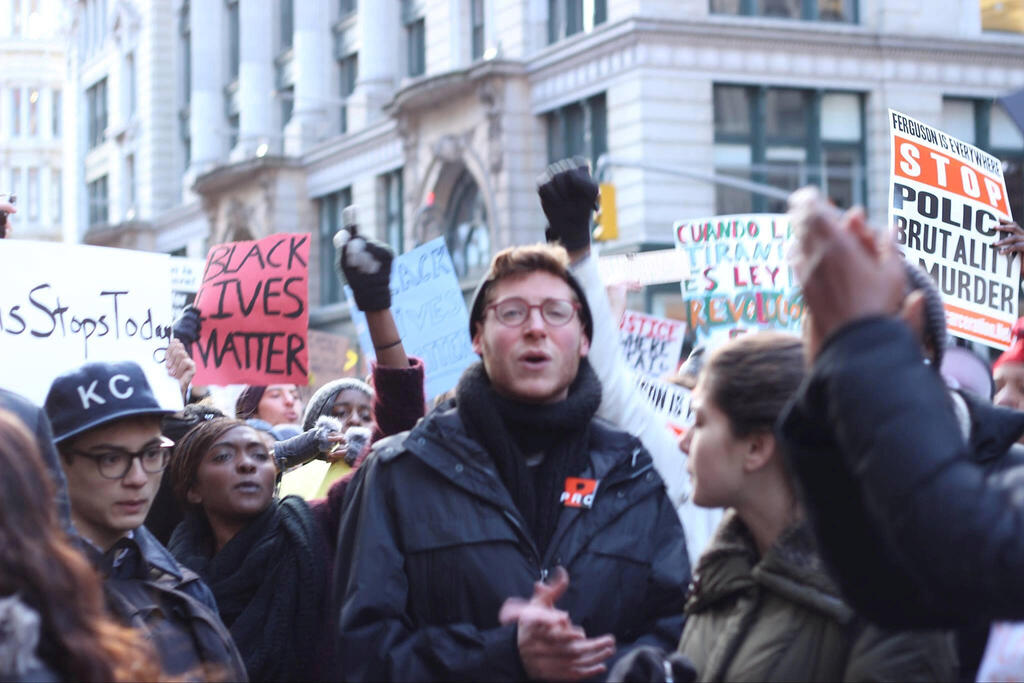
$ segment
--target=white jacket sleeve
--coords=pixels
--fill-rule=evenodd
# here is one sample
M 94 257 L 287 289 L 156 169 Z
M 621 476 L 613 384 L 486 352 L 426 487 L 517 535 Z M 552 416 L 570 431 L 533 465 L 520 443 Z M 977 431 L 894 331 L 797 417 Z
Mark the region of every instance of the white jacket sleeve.
M 632 374 L 627 367 L 621 351 L 617 321 L 613 320 L 609 302 L 598 270 L 596 257 L 588 257 L 571 266 L 573 273 L 584 290 L 593 318 L 593 337 L 588 358 L 602 385 L 602 399 L 598 415 L 639 438 L 652 457 L 654 464 L 665 483 L 669 498 L 676 508 L 686 533 L 688 550 L 692 567 L 710 539 L 721 518 L 721 511 L 695 507 L 691 501 L 689 476 L 686 470 L 686 457 L 666 425 L 666 420 L 655 411 L 637 390 Z

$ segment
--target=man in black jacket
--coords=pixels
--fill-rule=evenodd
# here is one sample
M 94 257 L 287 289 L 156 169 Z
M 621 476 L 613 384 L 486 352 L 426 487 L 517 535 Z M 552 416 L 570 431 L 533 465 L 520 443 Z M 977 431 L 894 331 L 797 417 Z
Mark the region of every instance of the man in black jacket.
M 690 576 L 683 531 L 649 455 L 635 438 L 593 417 L 600 402 L 600 385 L 586 361 L 591 331 L 590 308 L 567 268 L 568 257 L 562 248 L 539 245 L 508 249 L 498 254 L 476 295 L 470 317 L 472 343 L 483 362 L 470 367 L 459 380 L 454 403 L 433 412 L 410 432 L 380 441 L 357 476 L 343 514 L 338 551 L 336 587 L 340 592 L 339 676 L 347 680 L 464 680 L 579 679 L 601 675 L 614 657 L 641 643 L 673 649 L 681 632 L 684 595 Z
M 790 199 L 799 238 L 796 268 L 812 318 L 807 335 L 812 372 L 778 425 L 803 489 L 822 551 L 852 604 L 869 619 L 890 627 L 960 626 L 980 620 L 1024 618 L 1024 508 L 1019 504 L 1023 471 L 1012 445 L 1021 425 L 1018 417 L 1001 410 L 971 411 L 972 435 L 965 440 L 953 404 L 938 373 L 925 363 L 920 342 L 921 296 L 908 295 L 901 258 L 890 243 L 873 235 L 860 212 L 837 216 L 811 196 Z

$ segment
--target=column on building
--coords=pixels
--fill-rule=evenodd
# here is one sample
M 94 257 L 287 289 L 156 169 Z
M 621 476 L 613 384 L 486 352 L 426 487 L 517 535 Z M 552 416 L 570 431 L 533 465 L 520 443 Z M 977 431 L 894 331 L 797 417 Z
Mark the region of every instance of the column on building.
M 229 135 L 225 118 L 223 87 L 224 83 L 226 48 L 224 39 L 225 31 L 225 16 L 223 0 L 191 0 L 191 91 L 190 110 L 191 162 L 189 173 L 192 178 L 214 167 L 222 159 Z
M 403 43 L 400 32 L 401 22 L 401 2 L 359 2 L 357 23 L 359 40 L 359 70 L 355 91 L 349 99 L 349 128 L 354 131 L 364 127 L 383 117 L 382 106 L 391 99 L 400 74 L 399 57 Z
M 303 0 L 294 3 L 294 52 L 295 68 L 294 107 L 291 118 L 285 128 L 285 153 L 289 155 L 299 155 L 319 140 L 325 132 L 327 106 L 331 105 L 328 94 L 334 91 L 328 86 L 331 67 L 329 33 L 330 17 L 328 0 Z M 360 11 L 367 4 L 388 4 L 388 3 L 360 3 Z
M 275 97 L 274 66 L 274 22 L 268 20 L 266 0 L 239 0 L 239 44 L 240 56 L 238 93 L 239 107 L 239 131 L 238 142 L 231 154 L 232 160 L 251 158 L 263 144 L 274 149 L 273 112 L 280 108 L 280 101 Z

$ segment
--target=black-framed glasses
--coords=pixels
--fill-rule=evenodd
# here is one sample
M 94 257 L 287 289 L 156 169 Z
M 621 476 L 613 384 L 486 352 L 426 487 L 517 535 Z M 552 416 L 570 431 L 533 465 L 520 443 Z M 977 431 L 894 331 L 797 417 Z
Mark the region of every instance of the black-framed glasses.
M 159 441 L 149 445 L 139 451 L 133 452 L 124 449 L 108 446 L 104 446 L 94 451 L 86 451 L 71 449 L 70 453 L 86 457 L 94 461 L 101 476 L 107 479 L 116 480 L 124 478 L 131 469 L 134 460 L 138 459 L 144 471 L 151 474 L 162 472 L 168 465 L 174 442 L 166 437 L 161 436 Z
M 563 299 L 548 298 L 539 304 L 529 304 L 525 299 L 518 297 L 510 297 L 494 303 L 486 307 L 485 311 L 494 309 L 496 321 L 507 327 L 518 327 L 524 324 L 534 308 L 540 309 L 542 317 L 547 324 L 556 327 L 560 327 L 569 323 L 580 307 L 579 303 Z

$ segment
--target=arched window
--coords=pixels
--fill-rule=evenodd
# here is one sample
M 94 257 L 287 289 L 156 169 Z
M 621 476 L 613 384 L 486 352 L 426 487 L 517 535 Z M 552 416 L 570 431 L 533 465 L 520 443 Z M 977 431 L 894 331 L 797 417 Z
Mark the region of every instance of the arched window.
M 480 273 L 489 265 L 491 246 L 486 205 L 477 185 L 471 174 L 464 168 L 453 186 L 446 208 L 444 223 L 445 229 L 445 237 L 458 277 L 463 278 Z

